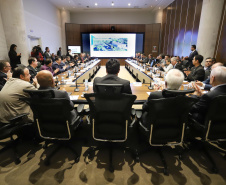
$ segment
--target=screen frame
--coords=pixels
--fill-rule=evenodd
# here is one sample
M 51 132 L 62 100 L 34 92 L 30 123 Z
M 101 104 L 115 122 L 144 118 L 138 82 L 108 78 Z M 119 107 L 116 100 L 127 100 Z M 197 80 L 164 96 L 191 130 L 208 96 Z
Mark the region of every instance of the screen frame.
M 81 53 L 83 53 L 83 45 L 82 34 L 143 34 L 143 42 L 142 53 L 144 53 L 144 48 L 145 36 L 145 32 L 119 32 L 115 33 L 109 32 L 111 33 L 107 32 L 109 33 L 105 32 L 101 32 L 103 33 L 99 32 L 95 33 L 96 32 L 82 32 L 80 33 L 81 35 Z M 129 57 L 99 57 L 98 58 L 102 59 L 106 59 L 113 58 L 120 59 L 131 58 Z M 90 39 L 90 36 L 89 37 Z M 135 53 L 136 55 L 136 52 Z
M 80 53 L 76 53 L 74 54 L 78 54 L 82 53 L 82 49 L 83 49 L 81 45 L 79 46 L 75 46 L 78 47 L 80 47 Z M 74 46 L 76 45 L 68 45 L 67 47 L 67 51 L 68 53 L 69 46 Z

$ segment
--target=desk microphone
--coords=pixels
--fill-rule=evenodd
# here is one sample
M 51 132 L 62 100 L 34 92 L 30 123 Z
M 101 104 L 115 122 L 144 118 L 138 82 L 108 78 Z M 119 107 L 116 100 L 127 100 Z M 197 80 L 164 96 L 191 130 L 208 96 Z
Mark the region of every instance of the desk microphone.
M 148 87 L 149 90 L 153 90 L 152 83 L 152 79 L 153 81 L 152 73 L 150 77 L 151 78 L 150 83 L 150 85 Z
M 76 87 L 75 85 L 76 89 L 75 87 L 74 92 L 79 92 L 79 90 L 77 82 L 77 76 L 75 82 Z

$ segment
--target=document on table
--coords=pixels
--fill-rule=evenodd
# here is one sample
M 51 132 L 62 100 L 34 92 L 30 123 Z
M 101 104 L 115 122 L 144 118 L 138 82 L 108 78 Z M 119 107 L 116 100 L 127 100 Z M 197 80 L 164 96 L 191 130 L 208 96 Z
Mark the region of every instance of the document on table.
M 78 100 L 79 95 L 71 95 L 70 98 L 70 100 Z
M 140 82 L 133 82 L 133 85 L 136 86 L 142 86 L 142 83 Z
M 152 92 L 147 92 L 148 95 L 152 94 L 150 93 Z

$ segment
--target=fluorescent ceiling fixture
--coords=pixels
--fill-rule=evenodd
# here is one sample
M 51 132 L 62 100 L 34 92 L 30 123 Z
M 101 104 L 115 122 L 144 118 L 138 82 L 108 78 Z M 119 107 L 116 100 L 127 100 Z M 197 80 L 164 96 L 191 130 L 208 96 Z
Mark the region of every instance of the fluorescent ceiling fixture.
M 112 1 L 111 6 L 114 6 L 114 2 L 113 3 Z
M 95 3 L 95 7 L 96 6 L 99 4 Z
M 129 4 L 128 2 L 128 6 L 131 6 L 130 2 Z

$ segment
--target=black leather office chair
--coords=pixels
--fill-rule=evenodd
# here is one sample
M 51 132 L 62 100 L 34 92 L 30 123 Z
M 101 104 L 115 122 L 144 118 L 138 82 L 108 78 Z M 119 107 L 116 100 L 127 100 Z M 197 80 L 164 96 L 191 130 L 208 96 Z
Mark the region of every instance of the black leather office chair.
M 90 110 L 90 115 L 92 126 L 92 135 L 95 141 L 107 142 L 110 150 L 110 162 L 109 169 L 112 173 L 114 170 L 112 163 L 112 143 L 117 142 L 125 142 L 127 139 L 127 128 L 130 120 L 130 116 L 131 108 L 136 98 L 136 95 L 124 94 L 119 94 L 109 93 L 111 94 L 103 93 L 94 93 L 90 94 L 86 94 L 84 95 L 89 104 Z M 100 147 L 92 148 L 89 150 L 88 154 L 91 158 L 95 151 L 101 149 Z M 137 157 L 136 151 L 134 154 Z M 130 151 L 133 149 L 129 150 Z
M 121 84 L 104 84 L 98 83 L 95 85 L 97 93 L 101 93 L 112 94 L 112 93 L 117 94 L 123 93 L 124 86 Z M 130 127 L 134 127 L 133 126 L 136 120 L 135 119 L 136 114 L 135 109 L 132 108 L 131 111 L 131 115 L 132 121 L 130 125 Z
M 62 147 L 66 146 L 76 155 L 75 160 L 77 163 L 79 160 L 79 156 L 70 144 L 69 142 L 74 134 L 74 130 L 78 127 L 79 123 L 79 116 L 75 117 L 71 120 L 71 112 L 73 109 L 70 104 L 70 101 L 66 99 L 56 98 L 47 98 L 44 96 L 42 97 L 43 94 L 51 95 L 51 90 L 38 91 L 34 92 L 33 90 L 26 90 L 26 92 L 34 93 L 32 98 L 22 98 L 23 101 L 27 102 L 30 106 L 34 114 L 34 120 L 37 125 L 38 130 L 40 137 L 44 139 L 45 143 L 44 148 L 47 148 L 49 143 L 55 143 L 59 145 L 46 157 L 45 164 L 49 166 L 51 157 Z
M 95 85 L 97 93 L 105 93 L 109 94 L 114 93 L 122 93 L 123 91 L 124 86 L 121 84 L 104 84 L 98 83 Z
M 162 146 L 167 146 L 178 145 L 183 146 L 184 134 L 187 122 L 188 116 L 189 111 L 191 106 L 195 103 L 196 99 L 183 96 L 177 96 L 175 97 L 163 98 L 150 100 L 148 103 L 149 108 L 147 116 L 147 122 L 145 127 L 142 119 L 137 119 L 139 120 L 140 128 L 141 133 L 139 134 L 146 136 L 146 139 L 149 138 L 149 144 L 154 147 L 159 147 L 158 149 L 162 162 L 164 166 L 164 174 L 168 176 L 168 168 L 162 152 Z M 149 151 L 150 147 L 147 151 L 146 149 L 145 152 Z M 179 154 L 180 159 L 182 154 Z M 137 117 L 140 118 L 142 117 Z
M 203 148 L 202 148 L 204 152 L 212 164 L 212 171 L 217 174 L 218 170 L 218 169 L 213 159 L 207 149 L 206 144 L 211 144 L 211 145 L 216 147 L 216 145 L 221 144 L 222 141 L 226 142 L 226 118 L 225 114 L 226 100 L 226 96 L 220 95 L 222 96 L 215 97 L 211 102 L 209 106 L 209 108 L 206 115 L 204 124 L 205 125 L 201 124 L 191 117 L 189 117 L 189 121 L 190 121 L 189 125 L 190 129 L 195 129 L 196 132 L 200 133 Z M 221 149 L 222 152 L 223 150 L 226 154 L 226 149 L 219 146 L 217 148 Z
M 168 98 L 169 97 L 184 96 L 187 94 L 194 93 L 195 90 L 194 89 L 184 90 L 175 90 L 163 89 L 162 92 L 163 97 Z
M 18 133 L 22 128 L 33 123 L 29 123 L 27 117 L 28 113 L 24 113 L 11 118 L 9 121 L 11 123 L 6 124 L 4 123 L 0 123 L 0 145 L 2 145 L 5 147 L 1 149 L 0 152 L 3 152 L 7 150 L 8 149 L 12 148 L 14 153 L 14 160 L 15 164 L 19 164 L 21 162 L 20 159 L 20 158 L 17 152 L 17 145 L 20 138 L 19 139 Z M 14 140 L 13 135 L 17 135 L 17 138 L 15 139 Z M 3 141 L 7 139 L 7 138 L 11 138 L 10 139 L 9 141 Z

